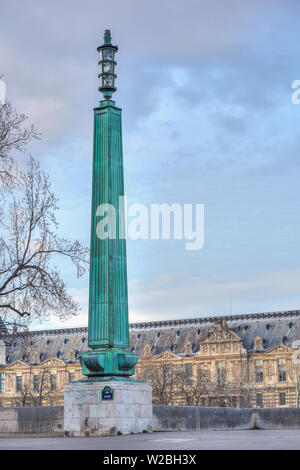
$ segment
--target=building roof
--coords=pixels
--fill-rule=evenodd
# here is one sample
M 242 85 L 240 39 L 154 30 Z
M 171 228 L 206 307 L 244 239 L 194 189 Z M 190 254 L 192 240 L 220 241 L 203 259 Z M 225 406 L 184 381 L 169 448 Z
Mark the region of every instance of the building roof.
M 293 341 L 300 339 L 300 310 L 289 311 L 221 316 L 138 323 L 130 323 L 130 349 L 136 351 L 137 354 L 141 353 L 147 344 L 151 346 L 153 354 L 159 354 L 164 351 L 168 350 L 177 354 L 184 354 L 186 343 L 192 344 L 192 350 L 195 354 L 199 349 L 199 343 L 201 339 L 211 328 L 215 321 L 225 320 L 229 328 L 233 330 L 241 339 L 246 350 L 252 350 L 255 336 L 262 337 L 264 349 L 268 349 L 278 344 L 282 344 L 292 347 Z M 54 329 L 31 331 L 25 342 L 21 336 L 12 341 L 7 348 L 7 354 L 6 358 L 8 364 L 18 359 L 30 363 L 33 351 L 38 351 L 41 361 L 51 357 L 56 357 L 67 362 L 70 350 L 74 351 L 76 360 L 78 360 L 81 354 L 88 349 L 87 327 L 76 328 Z

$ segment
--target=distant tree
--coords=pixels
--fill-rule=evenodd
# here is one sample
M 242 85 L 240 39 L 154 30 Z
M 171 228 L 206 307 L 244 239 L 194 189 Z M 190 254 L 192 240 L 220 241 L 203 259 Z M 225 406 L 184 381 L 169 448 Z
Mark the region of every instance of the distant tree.
M 144 380 L 150 384 L 152 388 L 152 397 L 154 405 L 174 405 L 174 378 L 172 366 L 168 364 L 156 364 L 152 363 L 141 367 L 137 369 L 137 376 L 139 380 Z
M 12 402 L 12 405 L 18 407 L 32 406 L 32 401 L 30 384 L 28 383 L 24 383 L 26 384 L 22 384 L 19 391 L 14 398 Z
M 33 376 L 32 369 L 31 369 L 22 375 L 21 383 L 11 403 L 12 406 L 22 407 L 29 406 L 42 406 L 51 404 L 53 400 L 57 400 L 59 396 L 59 392 L 55 389 L 54 391 L 51 386 L 51 370 L 46 366 L 42 366 L 38 373 Z
M 193 376 L 193 373 L 189 374 L 186 369 L 185 364 L 181 364 L 173 367 L 173 373 L 174 387 L 175 393 L 180 399 L 181 404 L 185 406 L 200 406 L 202 397 L 208 395 L 209 386 L 211 385 L 206 372 L 198 368 L 197 376 Z
M 33 380 L 32 378 L 31 397 L 31 401 L 33 406 L 42 406 L 46 402 L 50 402 L 58 396 L 58 392 L 51 389 L 51 372 L 49 368 L 44 365 L 39 372 L 38 379 L 35 386 L 35 390 Z

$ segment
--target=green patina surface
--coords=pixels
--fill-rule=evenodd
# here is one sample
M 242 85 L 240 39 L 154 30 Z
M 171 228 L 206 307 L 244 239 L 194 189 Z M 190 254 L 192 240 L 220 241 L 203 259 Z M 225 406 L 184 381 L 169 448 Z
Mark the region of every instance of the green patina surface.
M 91 223 L 89 309 L 88 343 L 91 350 L 83 354 L 81 361 L 83 374 L 90 377 L 117 376 L 129 376 L 134 374 L 134 367 L 137 361 L 137 356 L 127 350 L 129 345 L 128 302 L 126 256 L 126 240 L 120 237 L 124 230 L 124 221 L 122 209 L 119 205 L 119 198 L 124 195 L 121 110 L 112 100 L 102 100 L 99 107 L 94 109 L 94 137 Z M 116 238 L 100 239 L 97 235 L 97 225 L 101 218 L 96 212 L 101 204 L 110 204 L 115 208 L 116 216 Z

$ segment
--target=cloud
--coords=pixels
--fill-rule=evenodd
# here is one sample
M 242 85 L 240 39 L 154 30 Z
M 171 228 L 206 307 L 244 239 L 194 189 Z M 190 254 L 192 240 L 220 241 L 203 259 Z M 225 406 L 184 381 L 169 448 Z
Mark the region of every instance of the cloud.
M 74 124 L 78 130 L 77 117 L 81 117 L 81 133 L 85 133 L 84 117 L 89 115 L 91 107 L 97 103 L 97 47 L 101 41 L 104 29 L 111 26 L 114 41 L 120 44 L 117 71 L 120 102 L 128 103 L 127 110 L 129 121 L 137 120 L 142 114 L 147 115 L 155 109 L 157 91 L 166 81 L 166 69 L 170 66 L 190 68 L 202 66 L 203 71 L 212 64 L 221 63 L 231 57 L 235 62 L 248 50 L 251 33 L 263 29 L 266 10 L 271 17 L 276 7 L 270 8 L 271 2 L 240 2 L 233 0 L 221 3 L 216 0 L 208 2 L 189 0 L 189 9 L 183 0 L 164 1 L 128 0 L 113 0 L 108 3 L 91 0 L 87 4 L 77 0 L 66 0 L 59 2 L 50 2 L 40 5 L 32 0 L 23 3 L 14 0 L 1 6 L 2 14 L 0 40 L 1 67 L 7 76 L 9 96 L 26 112 L 30 110 L 30 101 L 39 100 L 40 116 L 38 122 L 48 140 L 54 129 L 62 139 L 61 128 L 63 124 L 65 136 Z M 49 100 L 60 104 L 60 112 L 56 113 L 57 121 L 47 120 Z M 250 55 L 248 71 L 254 61 Z M 19 14 L 15 15 L 16 7 Z
M 300 5 L 293 1 L 211 1 L 186 0 L 112 0 L 108 2 L 72 0 L 45 2 L 11 0 L 1 6 L 0 31 L 0 73 L 4 72 L 8 98 L 21 111 L 26 113 L 42 132 L 43 140 L 32 145 L 32 153 L 41 159 L 49 172 L 60 203 L 60 222 L 65 235 L 89 242 L 93 109 L 101 98 L 97 90 L 98 58 L 96 47 L 101 43 L 104 29 L 111 28 L 114 43 L 118 43 L 116 103 L 123 108 L 125 187 L 129 202 L 158 202 L 205 203 L 205 248 L 192 256 L 183 251 L 180 243 L 128 244 L 129 279 L 140 279 L 130 286 L 130 317 L 136 319 L 164 316 L 189 316 L 228 311 L 232 294 L 233 311 L 287 308 L 299 302 L 295 284 L 292 291 L 280 294 L 273 276 L 269 289 L 264 273 L 291 273 L 298 268 L 297 252 L 300 232 L 298 168 L 299 164 L 299 106 L 291 105 L 291 82 L 299 78 L 298 23 Z M 84 284 L 78 285 L 66 269 L 68 284 L 79 297 Z M 167 275 L 166 266 L 171 274 L 181 270 L 185 273 L 167 282 L 160 276 Z M 206 275 L 212 271 L 225 276 L 222 285 Z M 232 279 L 244 279 L 240 285 Z M 284 275 L 279 275 L 285 287 Z
M 300 298 L 300 270 L 286 270 L 288 271 L 267 272 L 250 279 L 234 279 L 230 280 L 202 276 L 191 277 L 189 273 L 181 272 L 167 276 L 161 276 L 149 283 L 141 280 L 134 280 L 130 285 L 130 312 L 132 321 L 146 321 L 172 319 L 200 317 L 212 315 L 218 315 L 248 313 L 294 309 L 299 308 Z
M 79 313 L 71 318 L 67 320 L 63 321 L 59 320 L 56 316 L 52 316 L 46 320 L 36 320 L 31 323 L 30 328 L 34 330 L 57 328 L 88 327 L 88 288 L 77 289 L 73 288 L 68 290 L 68 293 L 71 294 L 75 301 L 79 303 L 81 309 Z
M 208 316 L 288 310 L 298 309 L 300 301 L 300 269 L 268 272 L 246 279 L 226 279 L 226 276 L 220 276 L 213 274 L 194 276 L 184 271 L 161 275 L 151 281 L 140 278 L 129 281 L 129 316 L 130 322 L 135 322 L 191 318 Z M 49 328 L 58 327 L 62 328 L 84 326 L 88 326 L 88 288 L 81 289 L 71 289 L 70 292 L 76 300 L 80 303 L 82 310 L 79 315 L 65 322 L 60 322 L 55 318 L 51 318 L 46 322 L 40 323 L 36 322 L 32 325 L 33 329 Z

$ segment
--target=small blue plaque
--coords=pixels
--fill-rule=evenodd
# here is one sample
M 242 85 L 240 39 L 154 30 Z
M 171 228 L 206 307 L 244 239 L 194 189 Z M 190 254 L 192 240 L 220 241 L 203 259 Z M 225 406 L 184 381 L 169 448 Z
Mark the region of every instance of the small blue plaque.
M 102 391 L 102 400 L 113 400 L 113 395 L 114 393 L 111 387 L 109 386 L 105 386 Z

